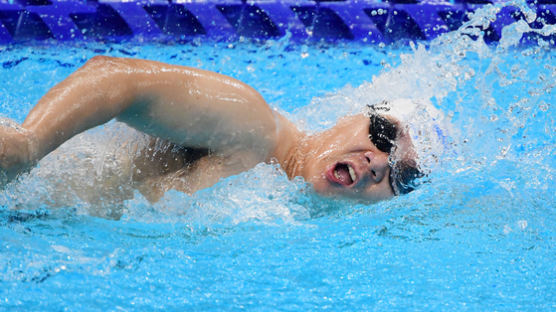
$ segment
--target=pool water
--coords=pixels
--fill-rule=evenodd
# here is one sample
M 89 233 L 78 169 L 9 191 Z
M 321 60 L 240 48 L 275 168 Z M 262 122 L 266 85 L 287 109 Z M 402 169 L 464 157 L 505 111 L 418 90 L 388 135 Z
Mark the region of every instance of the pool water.
M 119 189 L 100 189 L 88 200 L 66 182 L 94 187 L 95 179 L 118 174 L 117 155 L 126 154 L 126 147 L 141 141 L 142 135 L 115 121 L 74 138 L 44 160 L 34 170 L 0 192 L 0 310 L 193 310 L 197 311 L 274 310 L 292 311 L 315 310 L 355 311 L 376 310 L 464 310 L 545 311 L 556 310 L 556 200 L 554 182 L 556 163 L 555 116 L 556 56 L 554 48 L 554 26 L 544 25 L 545 35 L 520 45 L 521 33 L 529 29 L 523 21 L 507 26 L 498 45 L 485 45 L 476 26 L 493 16 L 487 8 L 458 30 L 429 42 L 400 46 L 374 46 L 352 43 L 298 45 L 286 39 L 261 43 L 236 42 L 232 43 L 196 42 L 181 45 L 76 43 L 0 47 L 0 95 L 1 115 L 21 122 L 37 100 L 48 90 L 96 54 L 149 59 L 217 71 L 237 78 L 257 88 L 268 102 L 310 132 L 326 128 L 344 114 L 360 112 L 364 105 L 386 98 L 426 98 L 450 120 L 450 134 L 442 155 L 430 154 L 437 160 L 428 164 L 431 173 L 415 192 L 373 205 L 319 197 L 301 180 L 289 181 L 276 165 L 261 165 L 245 173 L 222 180 L 214 186 L 189 196 L 172 190 L 154 205 L 138 194 L 114 208 L 109 194 L 127 188 L 124 182 Z

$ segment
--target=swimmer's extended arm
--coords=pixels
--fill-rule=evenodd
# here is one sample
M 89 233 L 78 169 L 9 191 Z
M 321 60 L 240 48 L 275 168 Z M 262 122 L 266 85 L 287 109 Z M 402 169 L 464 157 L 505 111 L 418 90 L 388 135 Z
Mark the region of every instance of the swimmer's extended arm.
M 76 134 L 116 118 L 147 134 L 165 139 L 180 145 L 207 148 L 216 152 L 229 151 L 247 152 L 259 162 L 267 160 L 277 143 L 276 132 L 278 118 L 254 89 L 235 79 L 208 71 L 144 60 L 96 56 L 66 79 L 55 86 L 37 103 L 23 123 L 23 127 L 33 133 L 37 143 L 33 158 L 39 159 Z

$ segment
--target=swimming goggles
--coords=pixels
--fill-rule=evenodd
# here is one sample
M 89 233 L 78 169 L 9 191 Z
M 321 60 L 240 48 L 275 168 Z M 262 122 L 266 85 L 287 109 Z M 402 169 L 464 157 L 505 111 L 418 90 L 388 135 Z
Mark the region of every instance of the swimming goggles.
M 392 122 L 378 113 L 379 110 L 388 111 L 387 103 L 384 101 L 379 105 L 368 105 L 369 109 L 368 115 L 370 119 L 369 132 L 369 138 L 374 145 L 382 152 L 389 154 L 388 162 L 390 167 L 390 185 L 395 195 L 406 194 L 414 190 L 416 186 L 414 180 L 424 176 L 418 169 L 407 162 L 403 160 L 394 160 L 392 156 L 396 147 L 395 143 L 398 132 L 397 126 Z

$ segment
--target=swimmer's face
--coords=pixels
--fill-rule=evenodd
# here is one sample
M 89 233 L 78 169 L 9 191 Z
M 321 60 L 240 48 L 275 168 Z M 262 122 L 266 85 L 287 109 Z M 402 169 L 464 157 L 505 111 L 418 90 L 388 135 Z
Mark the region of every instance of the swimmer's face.
M 362 200 L 372 203 L 393 197 L 397 191 L 396 182 L 391 180 L 391 167 L 389 161 L 390 154 L 384 151 L 384 146 L 377 147 L 369 138 L 369 132 L 370 118 L 362 114 L 343 118 L 332 128 L 313 137 L 311 144 L 310 152 L 307 156 L 303 174 L 306 180 L 312 183 L 316 191 L 324 195 L 335 196 L 339 195 Z M 414 163 L 415 156 L 411 142 L 408 135 L 402 131 L 397 120 L 391 117 L 385 116 L 388 122 L 392 123 L 398 129 L 392 158 L 402 159 L 407 163 Z

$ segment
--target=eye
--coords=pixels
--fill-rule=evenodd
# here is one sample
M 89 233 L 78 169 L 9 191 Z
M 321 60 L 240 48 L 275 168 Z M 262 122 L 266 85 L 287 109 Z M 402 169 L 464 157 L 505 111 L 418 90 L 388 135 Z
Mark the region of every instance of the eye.
M 377 114 L 372 114 L 370 117 L 369 133 L 369 137 L 372 143 L 381 151 L 386 153 L 390 153 L 393 147 L 393 144 L 396 138 L 397 132 L 397 128 L 392 122 L 385 118 Z
M 388 181 L 394 196 L 399 196 L 400 194 L 396 184 L 396 178 L 395 171 L 393 167 L 390 167 L 389 181 Z
M 416 179 L 422 178 L 426 175 L 417 168 L 412 166 L 401 161 L 392 166 L 390 172 L 390 184 L 395 195 L 406 194 L 414 190 L 417 185 L 414 183 Z

